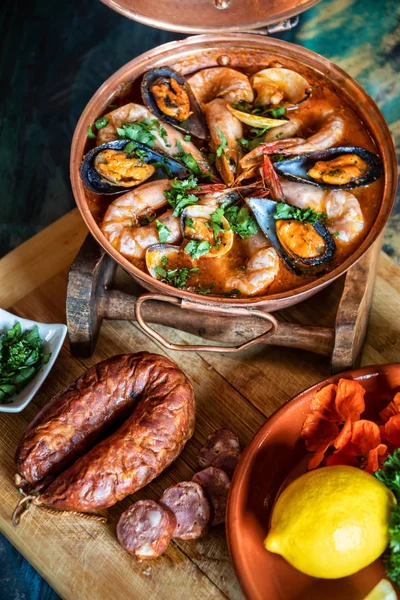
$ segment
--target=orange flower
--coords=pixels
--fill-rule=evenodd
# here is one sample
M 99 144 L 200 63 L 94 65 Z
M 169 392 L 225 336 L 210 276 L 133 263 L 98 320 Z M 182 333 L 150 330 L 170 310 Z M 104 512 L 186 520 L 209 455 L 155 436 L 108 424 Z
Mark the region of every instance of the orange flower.
M 340 379 L 338 385 L 337 393 L 335 403 L 336 409 L 341 418 L 342 422 L 349 418 L 353 421 L 357 421 L 365 409 L 365 404 L 364 400 L 365 390 L 357 381 L 352 380 Z
M 400 413 L 398 413 L 393 416 L 391 416 L 384 426 L 384 441 L 388 442 L 397 448 L 400 447 Z
M 400 392 L 397 392 L 392 401 L 390 402 L 386 408 L 379 413 L 379 415 L 384 422 L 387 422 L 390 418 L 391 417 L 396 415 L 400 413 Z

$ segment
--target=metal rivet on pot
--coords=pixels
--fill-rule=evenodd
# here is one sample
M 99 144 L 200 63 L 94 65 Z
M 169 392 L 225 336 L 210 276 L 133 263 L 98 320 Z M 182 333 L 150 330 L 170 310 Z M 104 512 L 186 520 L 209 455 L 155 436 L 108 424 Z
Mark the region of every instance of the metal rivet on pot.
M 217 63 L 221 66 L 226 66 L 230 64 L 231 62 L 231 57 L 227 55 L 222 55 L 217 58 Z

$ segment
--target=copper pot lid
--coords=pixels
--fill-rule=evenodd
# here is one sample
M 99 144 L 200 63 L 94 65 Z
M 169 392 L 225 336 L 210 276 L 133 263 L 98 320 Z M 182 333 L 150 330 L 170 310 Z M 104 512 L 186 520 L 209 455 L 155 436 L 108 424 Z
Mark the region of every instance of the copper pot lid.
M 317 4 L 321 0 L 100 0 L 114 10 L 129 18 L 153 27 L 176 32 L 193 33 L 202 33 L 252 30 L 270 25 L 297 15 Z

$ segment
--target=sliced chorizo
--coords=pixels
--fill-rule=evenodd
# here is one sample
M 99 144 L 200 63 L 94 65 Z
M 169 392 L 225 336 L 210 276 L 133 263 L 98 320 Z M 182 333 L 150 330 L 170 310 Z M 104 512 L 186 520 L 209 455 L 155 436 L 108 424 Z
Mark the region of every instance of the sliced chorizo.
M 198 472 L 193 476 L 192 480 L 202 486 L 210 503 L 211 509 L 211 525 L 214 526 L 225 522 L 226 510 L 228 495 L 229 494 L 230 482 L 229 476 L 222 470 L 211 466 Z
M 202 487 L 198 483 L 191 481 L 185 481 L 172 486 L 165 490 L 159 502 L 167 507 L 174 513 L 177 523 L 173 536 L 174 537 L 186 540 L 195 539 L 200 537 L 206 533 L 210 518 L 210 505 Z
M 232 479 L 236 467 L 241 455 L 235 451 L 228 452 L 223 452 L 216 457 L 211 466 L 221 469 Z
M 142 353 L 115 356 L 99 363 L 91 368 L 75 382 L 58 394 L 42 409 L 31 423 L 20 441 L 16 453 L 16 462 L 18 477 L 18 485 L 26 483 L 34 485 L 50 475 L 57 474 L 73 463 L 77 458 L 85 452 L 105 433 L 108 428 L 124 416 L 138 400 L 152 375 L 154 355 Z
M 157 476 L 177 458 L 187 441 L 193 435 L 195 420 L 195 404 L 193 388 L 183 372 L 170 359 L 157 355 L 146 354 L 142 357 L 146 366 L 141 385 L 141 395 L 130 416 L 117 430 L 77 459 L 75 463 L 56 477 L 54 481 L 34 500 L 34 504 L 40 504 L 59 510 L 66 510 L 82 512 L 94 512 L 113 505 L 118 501 L 142 488 Z M 110 389 L 114 389 L 125 376 L 126 372 L 122 369 L 117 371 L 114 377 L 109 383 Z M 125 364 L 125 357 L 121 357 L 121 363 Z
M 122 547 L 129 553 L 140 559 L 149 559 L 158 557 L 165 551 L 172 538 L 176 525 L 176 519 L 173 513 L 169 508 L 151 500 L 141 500 L 132 505 L 130 508 L 123 512 L 118 522 L 116 531 L 118 540 Z
M 223 453 L 240 455 L 241 451 L 240 443 L 238 437 L 233 432 L 228 429 L 221 429 L 209 435 L 204 445 L 201 449 L 198 456 L 198 463 L 201 468 L 210 467 L 218 456 Z

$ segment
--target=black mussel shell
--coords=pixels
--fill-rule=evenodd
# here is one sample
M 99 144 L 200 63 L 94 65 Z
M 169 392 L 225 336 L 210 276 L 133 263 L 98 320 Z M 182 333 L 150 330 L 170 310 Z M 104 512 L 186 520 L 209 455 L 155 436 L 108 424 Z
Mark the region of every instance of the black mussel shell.
M 276 212 L 277 202 L 264 198 L 247 198 L 246 202 L 251 209 L 258 224 L 263 232 L 278 252 L 289 268 L 295 273 L 299 275 L 310 271 L 315 268 L 325 264 L 332 260 L 336 249 L 335 240 L 326 227 L 322 222 L 318 220 L 312 224 L 315 230 L 323 239 L 325 243 L 325 252 L 319 256 L 308 258 L 290 255 L 286 252 L 279 239 L 276 229 L 276 225 L 277 221 L 274 216 Z M 290 221 L 294 219 L 287 219 Z
M 192 135 L 200 139 L 208 139 L 208 131 L 204 116 L 190 87 L 184 77 L 169 67 L 165 66 L 149 70 L 144 74 L 141 86 L 142 99 L 145 104 L 157 118 L 188 134 Z M 152 92 L 152 87 L 158 79 L 170 80 L 172 77 L 187 94 L 189 98 L 191 114 L 188 119 L 181 121 L 163 113 L 160 109 Z
M 127 139 L 118 139 L 95 147 L 85 155 L 81 165 L 80 173 L 84 186 L 89 190 L 98 194 L 115 194 L 127 191 L 132 188 L 114 185 L 98 173 L 94 166 L 95 157 L 104 149 L 123 150 L 131 140 Z M 174 159 L 162 153 L 154 151 L 151 147 L 135 141 L 134 148 L 146 154 L 143 158 L 144 162 L 149 163 L 157 163 L 155 173 L 149 178 L 144 181 L 146 182 L 152 181 L 157 179 L 170 178 L 184 179 L 189 177 L 191 171 Z M 127 153 L 128 158 L 134 156 L 136 152 Z
M 372 183 L 381 177 L 383 173 L 383 166 L 380 157 L 362 148 L 356 147 L 347 146 L 341 147 L 330 148 L 326 150 L 285 158 L 274 162 L 274 167 L 277 173 L 292 181 L 296 181 L 310 184 L 315 186 L 327 188 L 349 190 Z M 326 183 L 318 181 L 308 175 L 308 171 L 319 161 L 329 161 L 346 154 L 355 154 L 368 163 L 368 171 L 361 177 L 343 185 Z

